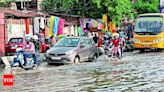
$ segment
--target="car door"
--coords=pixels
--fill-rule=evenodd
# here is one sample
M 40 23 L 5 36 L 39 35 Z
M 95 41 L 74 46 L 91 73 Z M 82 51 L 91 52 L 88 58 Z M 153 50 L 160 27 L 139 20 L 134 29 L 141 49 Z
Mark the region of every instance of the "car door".
M 85 41 L 87 45 L 86 44 L 87 48 L 86 47 L 87 51 L 86 53 L 89 59 L 92 55 L 93 50 L 92 47 L 92 40 L 88 38 L 89 39 L 85 39 Z
M 96 49 L 96 47 L 94 43 L 93 39 L 87 39 L 87 41 L 86 41 L 89 47 L 88 49 L 89 53 L 88 51 L 89 56 L 88 54 L 89 58 L 92 58 L 96 51 L 95 47 Z
M 87 53 L 88 47 L 85 41 L 85 39 L 81 39 L 80 41 L 78 55 L 79 53 L 80 59 L 80 61 L 87 61 L 88 57 L 87 55 L 89 55 Z M 85 46 L 84 47 L 80 47 L 81 44 L 85 44 Z

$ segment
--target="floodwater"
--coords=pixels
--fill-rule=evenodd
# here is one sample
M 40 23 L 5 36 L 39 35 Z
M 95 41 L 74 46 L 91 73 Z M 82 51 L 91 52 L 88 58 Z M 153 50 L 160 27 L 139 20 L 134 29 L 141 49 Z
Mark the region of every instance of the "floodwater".
M 0 86 L 0 91 L 3 92 L 132 92 L 137 91 L 152 92 L 164 92 L 164 53 L 162 52 L 150 52 L 146 53 L 128 53 L 122 60 L 117 62 L 111 61 L 106 61 L 103 57 L 100 57 L 99 61 L 95 62 L 91 62 L 69 65 L 56 66 L 52 65 L 50 66 L 45 63 L 37 70 L 32 70 L 19 73 L 14 75 L 14 86 L 12 87 L 6 87 Z M 0 72 L 4 71 L 1 68 Z M 0 75 L 1 77 L 3 73 L 1 73 Z M 1 79 L 0 79 L 1 82 L 3 80 Z

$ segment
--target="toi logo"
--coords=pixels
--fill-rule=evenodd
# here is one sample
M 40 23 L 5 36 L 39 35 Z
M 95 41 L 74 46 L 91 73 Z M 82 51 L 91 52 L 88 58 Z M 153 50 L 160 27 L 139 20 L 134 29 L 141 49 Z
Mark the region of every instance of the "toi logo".
M 12 78 L 15 77 L 11 74 L 7 74 L 3 75 L 3 86 L 13 86 L 14 79 Z

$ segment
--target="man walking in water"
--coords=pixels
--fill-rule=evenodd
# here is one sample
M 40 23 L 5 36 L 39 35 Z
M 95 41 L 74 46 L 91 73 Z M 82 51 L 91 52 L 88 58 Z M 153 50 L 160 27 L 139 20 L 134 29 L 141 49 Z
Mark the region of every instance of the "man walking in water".
M 97 47 L 98 39 L 99 39 L 96 34 L 95 34 L 93 38 L 94 41 Z

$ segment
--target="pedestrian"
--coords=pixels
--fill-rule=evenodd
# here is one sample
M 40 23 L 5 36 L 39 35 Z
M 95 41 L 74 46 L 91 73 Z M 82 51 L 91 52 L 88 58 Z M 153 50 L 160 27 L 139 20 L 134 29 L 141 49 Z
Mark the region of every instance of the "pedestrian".
M 35 64 L 39 65 L 37 64 L 39 64 L 39 60 L 38 59 L 39 53 L 41 53 L 41 44 L 39 40 L 37 35 L 34 35 L 33 38 L 33 42 L 35 46 L 35 52 L 37 53 L 34 53 L 34 58 Z
M 95 34 L 93 38 L 93 39 L 96 44 L 97 47 L 98 39 L 99 39 L 96 34 Z
M 37 35 L 34 35 L 33 37 L 33 41 L 35 46 L 35 50 L 37 53 L 41 53 L 41 44 L 39 40 Z
M 52 44 L 52 39 L 53 41 L 54 36 L 51 36 L 49 39 L 49 43 Z
M 103 54 L 104 52 L 104 50 L 102 46 L 103 46 L 103 39 L 104 41 L 102 34 L 99 38 L 98 43 L 98 50 L 99 54 Z

